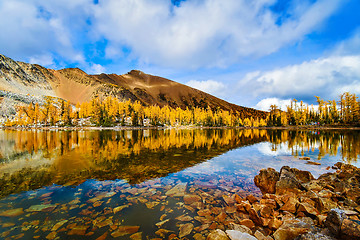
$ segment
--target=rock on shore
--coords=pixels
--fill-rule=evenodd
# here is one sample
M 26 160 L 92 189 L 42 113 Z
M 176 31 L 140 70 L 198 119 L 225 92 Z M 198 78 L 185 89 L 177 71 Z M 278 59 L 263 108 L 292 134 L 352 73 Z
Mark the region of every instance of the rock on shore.
M 249 239 L 268 240 L 272 239 L 279 240 L 288 240 L 292 239 L 307 240 L 354 239 L 360 239 L 360 171 L 357 167 L 339 162 L 333 166 L 335 173 L 326 173 L 315 179 L 310 172 L 284 166 L 279 172 L 271 168 L 261 170 L 254 180 L 256 186 L 260 188 L 263 195 L 261 200 L 249 195 L 246 199 L 238 199 L 235 204 L 237 210 L 245 218 L 238 224 L 231 224 L 231 230 L 225 231 L 218 229 L 210 233 L 207 238 L 208 240 L 221 239 Z

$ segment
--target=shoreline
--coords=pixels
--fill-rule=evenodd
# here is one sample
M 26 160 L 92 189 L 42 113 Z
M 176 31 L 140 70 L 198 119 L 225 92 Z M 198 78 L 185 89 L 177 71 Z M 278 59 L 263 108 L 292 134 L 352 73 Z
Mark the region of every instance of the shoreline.
M 112 127 L 92 126 L 39 126 L 33 127 L 35 126 L 21 127 L 12 127 L 0 126 L 0 130 L 69 130 L 73 131 L 80 130 L 112 130 L 116 131 L 125 130 L 155 130 L 180 129 L 235 129 L 244 130 L 248 129 L 271 130 L 360 130 L 360 127 L 356 126 L 335 126 L 331 125 L 317 126 L 305 125 L 307 126 L 292 126 L 270 127 L 235 127 L 223 126 L 219 127 L 197 126 L 193 126 L 189 125 L 190 126 L 130 126 L 116 126 Z

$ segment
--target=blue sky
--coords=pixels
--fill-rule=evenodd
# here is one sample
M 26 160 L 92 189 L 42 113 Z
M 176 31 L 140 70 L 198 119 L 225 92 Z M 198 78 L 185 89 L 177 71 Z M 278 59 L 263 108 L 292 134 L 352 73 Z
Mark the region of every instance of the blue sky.
M 203 90 L 233 103 L 266 110 L 270 104 L 285 106 L 292 97 L 310 104 L 315 103 L 315 95 L 327 99 L 337 99 L 340 93 L 347 91 L 360 95 L 360 0 L 252 0 L 95 0 L 54 0 L 50 1 L 34 0 L 0 0 L 0 53 L 16 60 L 34 63 L 55 69 L 70 67 L 78 67 L 89 73 L 95 74 L 100 72 L 123 74 L 135 68 L 150 74 L 157 75 Z

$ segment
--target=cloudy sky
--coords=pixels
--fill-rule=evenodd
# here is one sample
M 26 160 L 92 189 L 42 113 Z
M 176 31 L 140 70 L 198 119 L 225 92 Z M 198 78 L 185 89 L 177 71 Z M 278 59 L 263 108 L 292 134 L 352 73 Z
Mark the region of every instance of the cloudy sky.
M 360 0 L 184 0 L 0 0 L 0 53 L 15 60 L 35 63 L 55 69 L 70 67 L 78 67 L 89 73 L 95 74 L 100 72 L 123 74 L 135 68 L 150 74 L 162 76 L 202 90 L 236 104 L 267 110 L 271 102 L 283 107 L 293 98 L 315 104 L 315 95 L 327 99 L 337 99 L 340 93 L 347 91 L 360 95 Z

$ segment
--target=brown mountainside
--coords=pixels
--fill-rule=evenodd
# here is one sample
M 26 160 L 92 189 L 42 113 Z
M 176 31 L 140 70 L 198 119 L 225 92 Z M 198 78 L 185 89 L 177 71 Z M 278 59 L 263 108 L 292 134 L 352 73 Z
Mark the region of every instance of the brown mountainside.
M 161 77 L 149 75 L 137 70 L 133 70 L 126 74 L 122 75 L 111 74 L 89 75 L 83 71 L 77 68 L 70 68 L 59 70 L 48 69 L 36 64 L 31 64 L 15 61 L 0 54 L 0 94 L 9 93 L 19 96 L 27 96 L 29 94 L 40 99 L 44 96 L 50 96 L 62 98 L 73 103 L 88 101 L 95 96 L 104 97 L 110 95 L 118 98 L 124 100 L 140 101 L 143 105 L 152 105 L 178 107 L 185 109 L 187 107 L 191 108 L 196 107 L 228 110 L 229 111 L 238 112 L 241 117 L 266 117 L 265 112 L 232 104 L 204 92 L 170 80 Z M 22 99 L 22 97 L 18 97 L 17 99 Z

